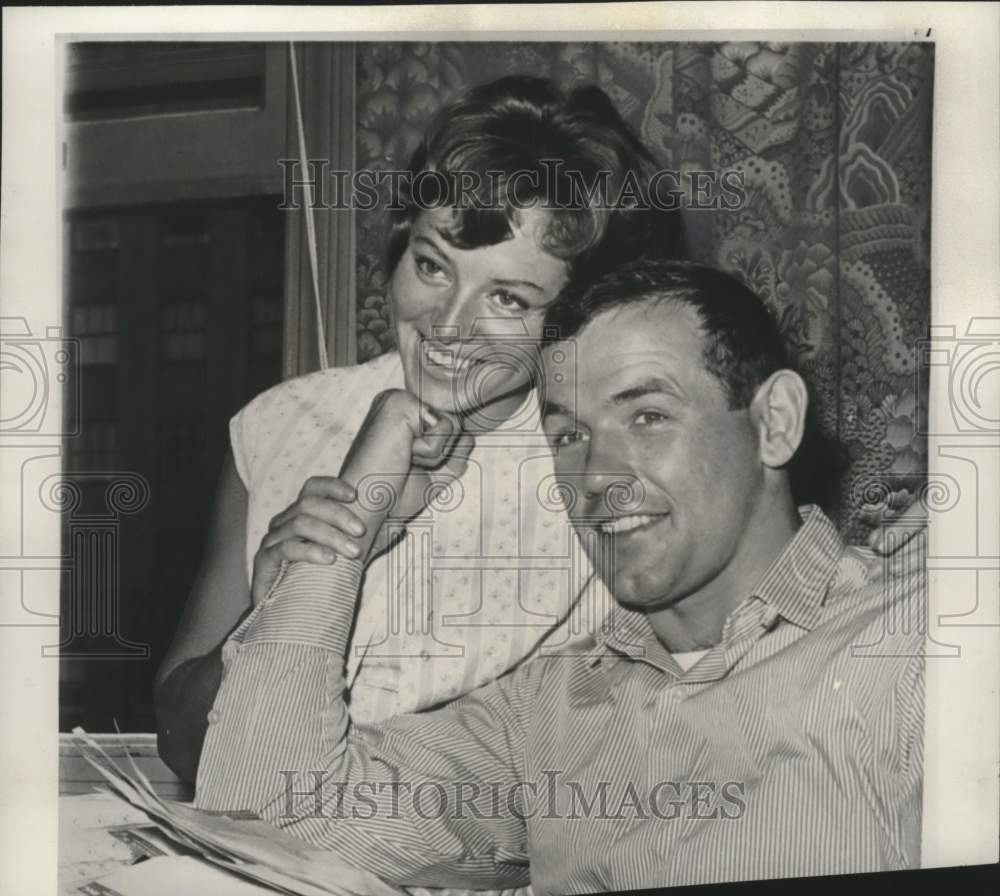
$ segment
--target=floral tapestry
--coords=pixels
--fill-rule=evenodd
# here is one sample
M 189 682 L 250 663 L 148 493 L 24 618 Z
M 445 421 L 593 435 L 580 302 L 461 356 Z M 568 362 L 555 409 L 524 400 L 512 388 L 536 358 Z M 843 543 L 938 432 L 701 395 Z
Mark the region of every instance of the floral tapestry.
M 918 376 L 916 346 L 929 327 L 931 142 L 933 45 L 924 43 L 361 43 L 357 45 L 357 167 L 377 169 L 403 168 L 432 115 L 465 87 L 515 73 L 548 76 L 567 86 L 593 82 L 605 90 L 665 168 L 740 173 L 748 198 L 739 210 L 689 211 L 685 216 L 693 254 L 739 275 L 770 305 L 810 384 L 824 430 L 845 451 L 847 462 L 835 511 L 847 540 L 864 542 L 875 506 L 887 495 L 872 482 L 888 483 L 890 504 L 903 505 L 926 478 L 927 446 L 915 426 L 926 400 L 926 382 Z M 357 214 L 357 355 L 361 362 L 392 348 L 393 337 L 385 300 L 387 214 L 381 207 Z

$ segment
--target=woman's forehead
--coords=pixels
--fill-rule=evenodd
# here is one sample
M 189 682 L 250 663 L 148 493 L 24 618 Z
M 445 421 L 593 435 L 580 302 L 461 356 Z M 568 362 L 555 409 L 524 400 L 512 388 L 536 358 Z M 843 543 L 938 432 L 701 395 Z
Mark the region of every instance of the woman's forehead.
M 557 281 L 557 289 L 561 287 L 568 273 L 567 263 L 543 248 L 550 216 L 542 210 L 528 209 L 518 212 L 518 220 L 512 221 L 505 238 L 472 248 L 463 248 L 456 245 L 452 237 L 454 217 L 452 209 L 442 209 L 421 211 L 411 230 L 411 242 L 430 242 L 444 255 L 458 263 L 473 262 L 503 269 L 506 276 L 515 277 L 529 268 L 547 281 L 547 286 Z
M 523 209 L 512 209 L 509 215 L 502 209 L 490 209 L 492 218 L 494 213 L 498 221 L 502 221 L 504 237 L 495 242 L 500 242 L 520 234 L 532 238 L 541 248 L 547 233 L 553 222 L 553 217 L 550 212 L 536 206 Z M 439 235 L 457 248 L 465 248 L 455 244 L 454 235 L 461 229 L 468 210 L 458 207 L 442 207 L 422 210 L 417 216 L 413 225 L 413 232 L 433 232 Z

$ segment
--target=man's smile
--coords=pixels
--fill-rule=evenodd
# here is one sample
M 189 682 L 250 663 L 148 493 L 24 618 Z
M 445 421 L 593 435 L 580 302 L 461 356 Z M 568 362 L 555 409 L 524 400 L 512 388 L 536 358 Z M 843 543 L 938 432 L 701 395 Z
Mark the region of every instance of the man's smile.
M 635 514 L 623 516 L 601 523 L 598 527 L 603 534 L 620 536 L 625 535 L 630 535 L 637 532 L 647 530 L 652 528 L 669 517 L 669 513 L 660 513 L 656 514 Z

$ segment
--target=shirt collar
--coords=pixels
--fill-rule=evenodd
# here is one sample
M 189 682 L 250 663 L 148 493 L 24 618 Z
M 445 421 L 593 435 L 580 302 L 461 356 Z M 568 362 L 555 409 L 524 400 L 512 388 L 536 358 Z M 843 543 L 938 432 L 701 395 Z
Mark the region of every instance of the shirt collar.
M 813 504 L 797 508 L 803 523 L 753 589 L 748 589 L 748 596 L 760 599 L 777 615 L 809 631 L 818 624 L 829 585 L 843 552 L 844 545 L 836 529 L 820 508 Z M 620 655 L 638 659 L 645 657 L 656 638 L 645 614 L 615 603 L 595 637 L 595 644 L 586 654 L 589 665 L 595 664 L 609 649 Z
M 789 622 L 809 630 L 818 624 L 829 585 L 844 550 L 844 545 L 835 527 L 822 511 L 814 505 L 806 505 L 798 509 L 803 523 L 751 592 Z
M 630 609 L 615 603 L 595 635 L 595 645 L 586 653 L 588 664 L 593 665 L 609 651 L 635 659 L 643 659 L 646 655 L 647 649 L 659 643 L 644 612 Z

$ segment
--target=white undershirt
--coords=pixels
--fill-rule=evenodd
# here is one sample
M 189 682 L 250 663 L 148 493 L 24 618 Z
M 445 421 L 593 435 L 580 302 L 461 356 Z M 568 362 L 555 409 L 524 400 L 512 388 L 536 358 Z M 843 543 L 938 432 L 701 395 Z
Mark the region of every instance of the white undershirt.
M 679 664 L 685 673 L 696 664 L 708 651 L 707 649 L 693 651 L 685 652 L 677 652 L 671 654 L 674 660 Z

